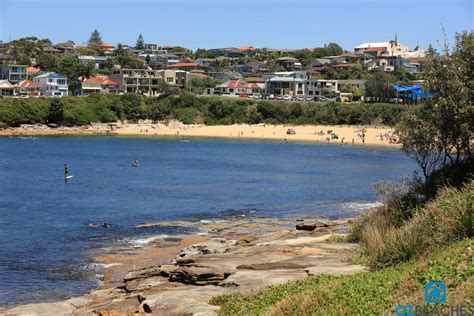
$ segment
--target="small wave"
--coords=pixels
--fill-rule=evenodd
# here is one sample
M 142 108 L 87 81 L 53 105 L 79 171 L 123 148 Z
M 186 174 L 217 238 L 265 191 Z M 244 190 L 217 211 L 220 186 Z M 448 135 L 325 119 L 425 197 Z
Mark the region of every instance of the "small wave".
M 94 268 L 106 268 L 106 269 L 114 266 L 118 266 L 123 265 L 120 263 L 92 263 L 90 266 Z
M 169 236 L 167 235 L 161 235 L 157 236 L 154 236 L 142 238 L 129 239 L 125 240 L 135 248 L 140 248 L 144 246 L 157 239 L 161 239 L 166 238 Z
M 364 202 L 349 202 L 347 203 L 343 203 L 342 206 L 345 210 L 346 209 L 357 211 L 362 211 L 383 205 L 383 203 L 379 202 L 368 202 L 362 203 Z

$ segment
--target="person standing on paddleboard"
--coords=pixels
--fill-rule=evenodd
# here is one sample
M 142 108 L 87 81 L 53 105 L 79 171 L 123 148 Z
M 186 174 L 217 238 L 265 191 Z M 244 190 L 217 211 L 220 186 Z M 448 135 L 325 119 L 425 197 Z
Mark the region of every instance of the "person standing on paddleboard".
M 64 178 L 67 178 L 69 173 L 69 165 L 66 163 L 64 166 Z

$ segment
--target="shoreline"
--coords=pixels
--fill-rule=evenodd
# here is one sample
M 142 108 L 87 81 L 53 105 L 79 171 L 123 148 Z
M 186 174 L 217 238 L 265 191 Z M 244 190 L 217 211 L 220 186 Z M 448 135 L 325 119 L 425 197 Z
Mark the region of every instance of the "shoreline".
M 183 293 L 190 293 L 187 299 L 197 303 L 198 307 L 211 314 L 215 313 L 219 307 L 208 304 L 208 299 L 217 295 L 258 289 L 271 285 L 304 279 L 307 275 L 316 275 L 322 273 L 341 274 L 365 271 L 365 267 L 352 265 L 346 261 L 347 251 L 355 246 L 338 242 L 331 243 L 326 240 L 332 236 L 343 236 L 351 226 L 352 218 L 329 220 L 323 218 L 309 219 L 285 219 L 249 216 L 221 220 L 154 222 L 135 225 L 135 227 L 144 230 L 159 226 L 173 225 L 184 226 L 193 225 L 200 233 L 172 235 L 152 235 L 148 237 L 149 241 L 137 248 L 131 245 L 121 246 L 95 258 L 94 264 L 102 266 L 105 272 L 101 279 L 102 285 L 86 294 L 61 301 L 18 305 L 0 308 L 6 315 L 31 314 L 43 310 L 50 312 L 60 311 L 66 315 L 96 312 L 145 312 L 149 308 L 155 311 L 173 314 L 184 309 L 190 312 L 194 311 L 193 304 L 183 303 L 181 299 Z M 255 265 L 259 267 L 244 271 L 238 265 Z M 168 302 L 164 308 L 161 303 L 163 294 Z M 303 229 L 295 230 L 295 224 L 304 225 Z M 190 279 L 182 278 L 182 273 L 192 275 Z M 322 259 L 324 263 L 324 267 L 317 263 Z M 176 272 L 176 279 L 170 277 Z M 268 262 L 269 266 L 260 268 Z
M 171 121 L 166 124 L 146 122 L 133 124 L 111 123 L 94 123 L 90 125 L 78 127 L 61 127 L 51 128 L 45 125 L 23 125 L 19 127 L 0 129 L 0 136 L 9 137 L 64 136 L 122 136 L 159 137 L 183 139 L 190 138 L 198 139 L 202 138 L 223 139 L 262 140 L 286 142 L 297 142 L 321 144 L 333 144 L 401 148 L 400 144 L 392 142 L 393 138 L 393 128 L 385 127 L 367 127 L 339 125 L 334 126 L 314 125 L 272 125 L 260 124 L 252 125 L 242 124 L 209 126 L 203 125 L 186 125 L 176 121 Z M 360 131 L 363 127 L 365 138 L 363 143 Z M 289 128 L 296 133 L 292 135 L 287 134 Z M 338 138 L 332 138 L 331 133 L 335 134 Z

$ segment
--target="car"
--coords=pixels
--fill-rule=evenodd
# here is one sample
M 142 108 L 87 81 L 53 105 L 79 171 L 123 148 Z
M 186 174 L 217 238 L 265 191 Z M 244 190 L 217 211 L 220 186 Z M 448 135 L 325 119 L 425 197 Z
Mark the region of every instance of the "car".
M 311 101 L 315 100 L 315 97 L 311 96 L 307 96 L 303 99 L 305 99 L 305 101 Z
M 282 99 L 288 101 L 292 100 L 290 99 L 292 98 L 288 95 L 284 95 Z
M 299 101 L 305 101 L 305 97 L 303 96 L 297 96 L 296 100 L 297 99 Z
M 284 98 L 280 95 L 277 95 L 275 99 L 277 100 L 281 100 Z

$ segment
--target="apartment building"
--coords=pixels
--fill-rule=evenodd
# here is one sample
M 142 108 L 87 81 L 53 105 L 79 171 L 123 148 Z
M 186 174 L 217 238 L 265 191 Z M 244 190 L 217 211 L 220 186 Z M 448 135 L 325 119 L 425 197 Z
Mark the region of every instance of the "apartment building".
M 21 81 L 29 79 L 28 78 L 27 65 L 0 65 L 0 79 L 7 80 L 12 83 L 17 83 Z

